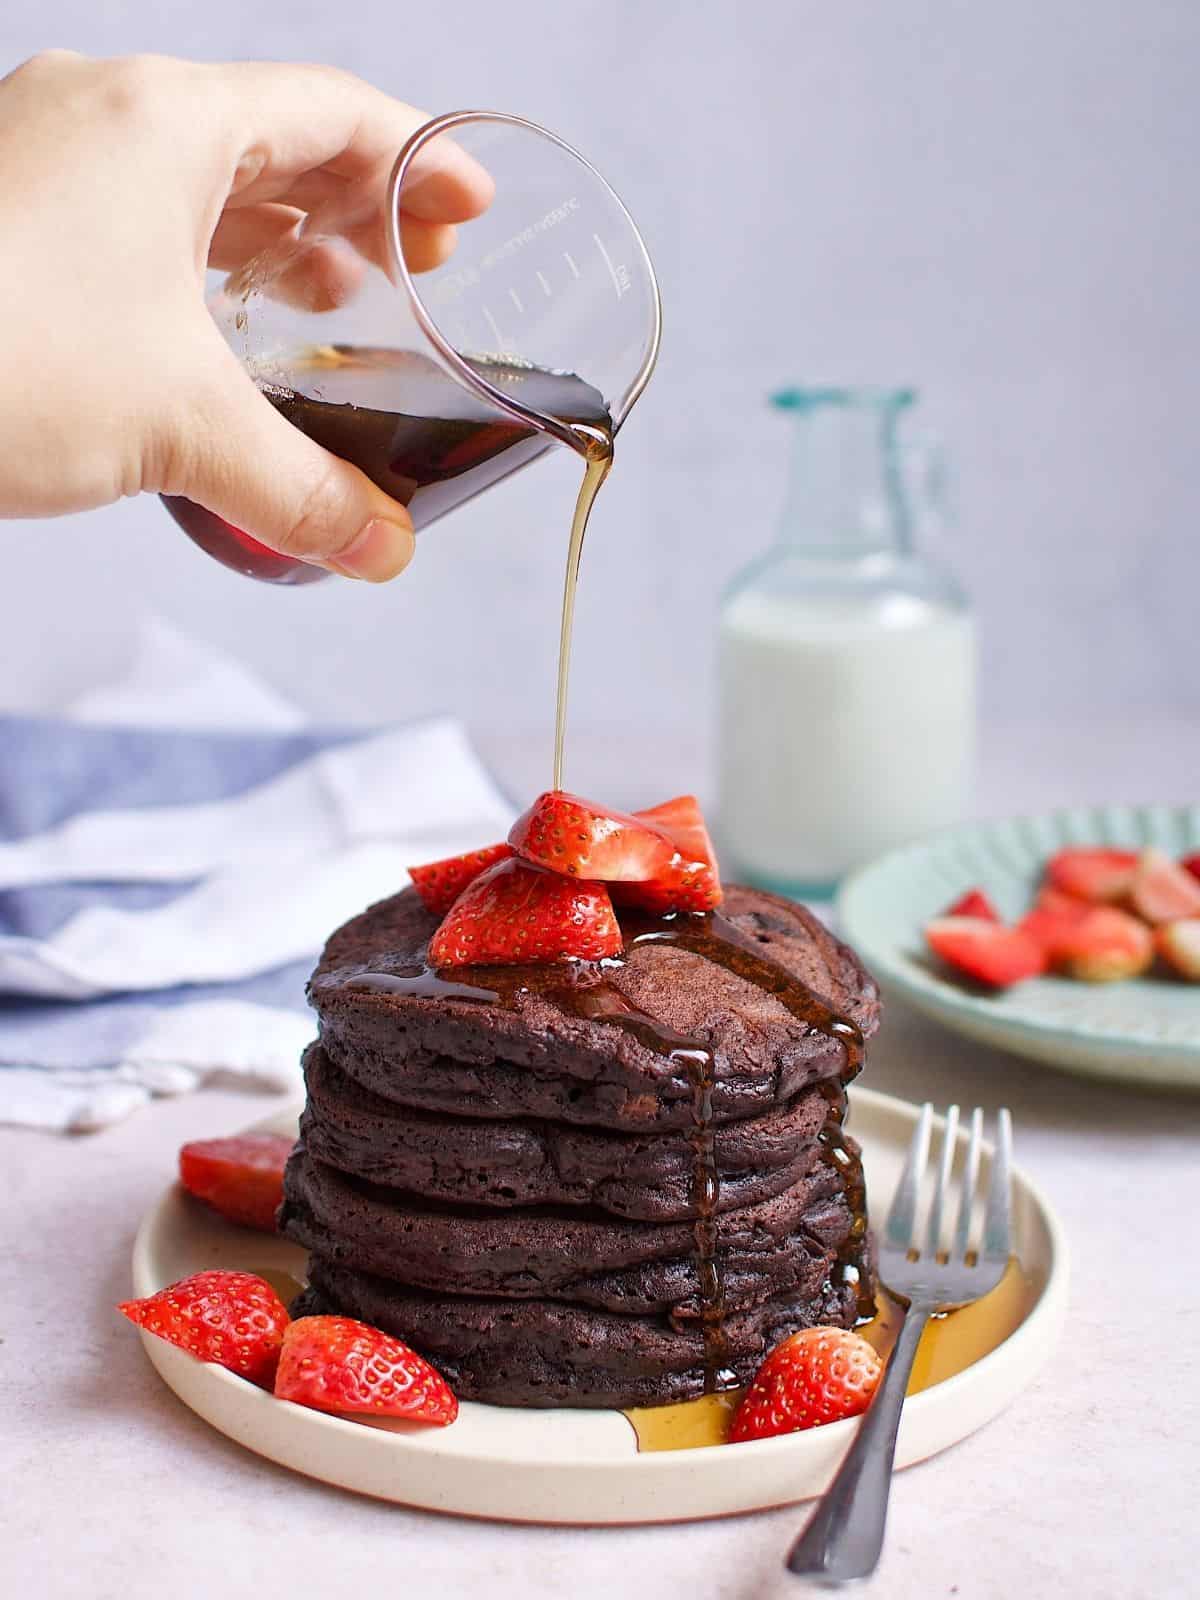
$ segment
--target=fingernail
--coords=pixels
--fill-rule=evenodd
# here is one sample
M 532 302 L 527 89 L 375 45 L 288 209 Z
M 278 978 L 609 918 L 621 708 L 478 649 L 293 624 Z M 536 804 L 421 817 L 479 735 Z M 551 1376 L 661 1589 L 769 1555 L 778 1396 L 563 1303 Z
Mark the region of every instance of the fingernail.
M 374 582 L 384 582 L 396 576 L 408 565 L 414 552 L 415 541 L 412 529 L 407 525 L 381 518 L 374 518 L 366 526 L 358 538 L 336 558 L 330 558 L 323 564 L 342 575 Z

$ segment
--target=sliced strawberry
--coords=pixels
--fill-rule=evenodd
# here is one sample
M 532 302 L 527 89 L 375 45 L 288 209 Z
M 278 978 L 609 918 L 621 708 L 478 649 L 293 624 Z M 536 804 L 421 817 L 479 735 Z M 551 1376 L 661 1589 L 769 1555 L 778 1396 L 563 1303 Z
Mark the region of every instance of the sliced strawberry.
M 1177 974 L 1193 982 L 1200 982 L 1200 918 L 1185 918 L 1161 925 L 1154 931 L 1154 939 L 1158 952 Z
M 506 843 L 500 843 L 461 855 L 408 869 L 414 886 L 427 909 L 436 915 L 444 915 L 467 886 L 486 869 L 499 861 L 513 856 L 512 847 Z
M 458 1401 L 442 1377 L 430 1364 L 398 1340 L 362 1322 L 343 1317 L 322 1315 L 301 1318 L 291 1324 L 285 1334 L 274 1387 L 276 1397 L 326 1412 L 398 1417 L 445 1427 L 458 1417 Z
M 196 1273 L 146 1298 L 121 1303 L 117 1308 L 139 1327 L 188 1352 L 201 1361 L 216 1363 L 256 1384 L 271 1386 L 290 1317 L 275 1290 L 263 1279 L 245 1272 L 213 1270 Z
M 656 882 L 612 885 L 613 898 L 618 905 L 646 911 L 659 917 L 678 912 L 708 912 L 721 904 L 723 893 L 718 882 L 714 884 L 711 874 L 699 864 L 689 864 L 677 857 L 678 866 L 667 871 Z
M 868 1406 L 882 1375 L 882 1362 L 873 1347 L 859 1334 L 840 1328 L 814 1327 L 793 1334 L 767 1356 L 740 1403 L 730 1428 L 730 1442 L 740 1442 L 803 1430 L 860 1414 Z
M 563 791 L 550 791 L 541 795 L 511 829 L 508 843 L 526 860 L 554 872 L 575 878 L 606 881 L 652 881 L 660 877 L 677 851 L 664 832 L 633 815 L 611 811 Z
M 1101 909 L 1056 889 L 1044 886 L 1039 892 L 1034 906 L 1016 925 L 1036 940 L 1043 947 L 1049 961 L 1053 962 L 1054 950 L 1070 929 L 1089 916 L 1094 910 Z
M 676 797 L 653 807 L 637 811 L 634 815 L 664 832 L 679 851 L 692 860 L 705 861 L 716 867 L 715 853 L 697 798 L 690 794 Z
M 621 954 L 623 941 L 607 888 L 603 883 L 579 881 L 548 872 L 515 858 L 499 862 L 475 879 L 458 898 L 431 941 L 428 958 L 433 966 L 545 963 L 567 959 L 596 960 Z
M 1190 873 L 1159 849 L 1149 848 L 1140 856 L 1129 892 L 1131 908 L 1148 923 L 1157 924 L 1200 916 L 1200 883 Z
M 1040 944 L 1050 965 L 1056 970 L 1083 981 L 1106 982 L 1129 978 L 1146 970 L 1153 958 L 1153 942 L 1149 929 L 1135 917 L 1113 906 L 1089 906 L 1063 895 L 1064 907 L 1037 906 L 1017 925 Z
M 703 912 L 713 910 L 721 904 L 723 896 L 715 852 L 695 796 L 685 795 L 634 814 L 661 829 L 676 849 L 670 862 L 655 880 L 645 883 L 623 884 L 614 888 L 614 896 L 619 904 L 633 906 L 659 914 L 674 912 Z
M 275 1215 L 282 1200 L 283 1171 L 295 1141 L 291 1137 L 260 1133 L 188 1142 L 179 1151 L 179 1177 L 184 1188 L 232 1222 L 269 1232 L 275 1232 Z
M 1196 852 L 1186 856 L 1181 859 L 1180 865 L 1194 877 L 1200 881 L 1200 852 Z
M 925 935 L 930 948 L 945 962 L 976 980 L 993 987 L 1005 987 L 1045 972 L 1047 963 L 1042 947 L 1030 934 L 1018 928 L 1010 928 L 978 917 L 943 917 L 926 924 Z
M 974 917 L 998 923 L 1002 921 L 999 913 L 983 889 L 975 887 L 968 890 L 941 914 L 945 917 Z
M 1067 894 L 1092 903 L 1108 903 L 1122 899 L 1128 892 L 1138 860 L 1137 851 L 1089 847 L 1068 847 L 1057 852 L 1047 864 L 1045 871 L 1046 880 L 1053 887 Z
M 1043 885 L 1039 890 L 1035 900 L 1034 911 L 1045 911 L 1067 916 L 1078 918 L 1088 913 L 1090 903 L 1050 886 Z

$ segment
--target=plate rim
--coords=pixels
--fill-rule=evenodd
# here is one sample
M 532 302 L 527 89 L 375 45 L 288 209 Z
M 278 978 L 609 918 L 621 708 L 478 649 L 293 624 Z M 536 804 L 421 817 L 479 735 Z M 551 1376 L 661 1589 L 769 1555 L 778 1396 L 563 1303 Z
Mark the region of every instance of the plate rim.
M 1069 1252 L 1062 1224 L 1041 1188 L 1018 1166 L 1013 1178 L 1025 1191 L 1046 1241 L 1045 1280 L 1026 1318 L 1000 1345 L 959 1373 L 913 1397 L 905 1406 L 900 1453 L 902 1466 L 913 1464 L 963 1439 L 1006 1406 L 1032 1380 L 1053 1349 L 1065 1319 L 1069 1289 Z M 305 1465 L 267 1450 L 246 1436 L 248 1429 L 226 1425 L 209 1412 L 269 1405 L 262 1418 L 279 1418 L 276 1399 L 218 1366 L 197 1361 L 144 1331 L 141 1339 L 154 1368 L 190 1410 L 246 1448 L 292 1470 L 357 1493 L 373 1493 L 321 1470 L 315 1461 L 323 1438 L 336 1445 L 372 1437 L 371 1451 L 380 1451 L 379 1439 L 392 1440 L 398 1456 L 418 1469 L 423 1457 L 455 1458 L 485 1473 L 508 1466 L 526 1473 L 548 1466 L 535 1445 L 492 1454 L 453 1452 L 449 1433 L 420 1430 L 409 1434 L 362 1427 L 362 1423 L 283 1402 L 291 1421 L 300 1428 Z M 707 1481 L 724 1457 L 722 1446 L 575 1460 L 554 1459 L 549 1465 L 556 1474 L 576 1472 L 637 1486 L 679 1487 L 694 1480 L 702 1461 Z M 695 1520 L 749 1512 L 806 1498 L 814 1491 L 800 1487 L 795 1494 L 743 1503 L 734 1495 L 723 1509 L 696 1509 L 664 1514 L 645 1504 L 616 1516 L 597 1511 L 586 1517 L 471 1510 L 457 1504 L 436 1504 L 407 1492 L 381 1496 L 390 1502 L 514 1522 L 607 1526 Z M 830 1473 L 846 1448 L 857 1422 L 850 1418 L 810 1432 L 741 1443 L 733 1462 L 782 1463 L 802 1438 L 810 1451 L 818 1434 Z M 151 1255 L 158 1230 L 170 1225 L 166 1209 L 179 1200 L 178 1184 L 172 1183 L 159 1193 L 142 1218 L 131 1254 L 135 1292 L 146 1295 L 159 1286 Z M 993 1392 L 998 1382 L 1004 1394 L 997 1405 L 988 1400 L 977 1420 L 926 1448 L 904 1450 L 904 1435 L 935 1427 L 939 1411 L 953 1407 L 963 1388 Z M 851 1090 L 851 1103 L 880 1119 L 916 1123 L 918 1105 L 866 1087 Z M 299 1114 L 299 1100 L 252 1124 L 254 1130 L 272 1127 Z M 209 1408 L 195 1403 L 197 1393 Z

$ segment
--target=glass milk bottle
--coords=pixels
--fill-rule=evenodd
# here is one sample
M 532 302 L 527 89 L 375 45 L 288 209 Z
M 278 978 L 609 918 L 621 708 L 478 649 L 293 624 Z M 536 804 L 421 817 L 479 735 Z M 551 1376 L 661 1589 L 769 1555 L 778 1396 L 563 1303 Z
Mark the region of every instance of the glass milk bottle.
M 914 523 L 919 521 L 905 476 L 899 423 L 916 398 L 909 390 L 789 390 L 772 398 L 796 425 L 791 482 L 777 544 L 735 578 L 724 599 L 719 626 L 719 827 L 724 852 L 741 879 L 797 897 L 827 897 L 849 868 L 962 817 L 968 805 L 976 720 L 974 624 L 966 599 L 951 574 L 914 548 Z

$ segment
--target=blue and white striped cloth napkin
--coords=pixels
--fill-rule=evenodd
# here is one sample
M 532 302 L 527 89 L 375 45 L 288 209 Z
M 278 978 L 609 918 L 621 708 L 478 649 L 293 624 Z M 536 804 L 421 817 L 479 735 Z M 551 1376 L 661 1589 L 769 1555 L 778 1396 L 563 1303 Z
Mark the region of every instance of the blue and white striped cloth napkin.
M 282 1090 L 299 1084 L 298 1055 L 313 1030 L 304 1002 L 304 982 L 325 935 L 348 916 L 405 883 L 407 864 L 457 852 L 505 835 L 514 813 L 453 720 L 433 719 L 381 732 L 319 732 L 302 727 L 296 713 L 235 664 L 202 650 L 159 626 L 150 629 L 127 682 L 92 694 L 62 718 L 0 717 L 0 1122 L 67 1131 L 95 1129 L 121 1118 L 157 1094 L 182 1093 L 215 1076 L 236 1076 Z

